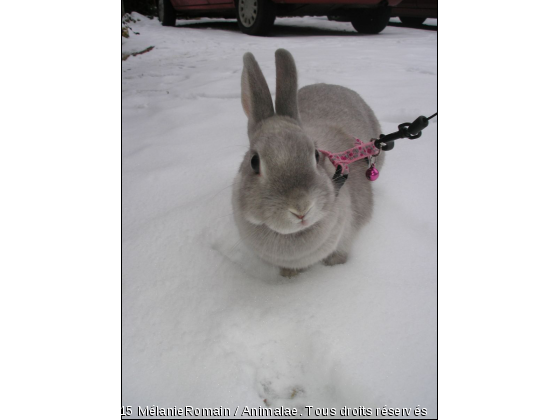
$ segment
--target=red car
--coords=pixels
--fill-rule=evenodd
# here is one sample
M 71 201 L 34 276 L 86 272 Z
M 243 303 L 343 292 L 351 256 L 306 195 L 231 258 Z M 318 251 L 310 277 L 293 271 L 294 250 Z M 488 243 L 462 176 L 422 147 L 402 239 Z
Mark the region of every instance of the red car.
M 392 7 L 397 5 L 403 0 L 158 0 L 158 11 L 159 19 L 164 26 L 175 26 L 176 16 L 197 17 L 210 17 L 237 18 L 238 25 L 242 32 L 252 35 L 266 35 L 272 28 L 276 17 L 319 16 L 328 16 L 330 20 L 350 22 L 358 32 L 370 34 L 377 34 L 385 28 L 391 16 Z

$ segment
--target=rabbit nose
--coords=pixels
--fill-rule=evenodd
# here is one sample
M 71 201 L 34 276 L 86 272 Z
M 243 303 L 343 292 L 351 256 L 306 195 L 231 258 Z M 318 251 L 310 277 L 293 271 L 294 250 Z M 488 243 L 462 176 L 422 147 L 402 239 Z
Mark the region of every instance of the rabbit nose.
M 305 217 L 305 213 L 304 215 L 301 215 L 297 213 L 290 210 L 291 213 L 295 215 L 295 216 L 301 220 Z
M 306 207 L 304 211 L 302 211 L 298 209 L 293 208 L 289 209 L 290 213 L 291 213 L 297 217 L 298 219 L 303 220 L 306 215 L 308 214 L 312 207 L 313 207 L 314 203 L 312 203 L 312 204 Z

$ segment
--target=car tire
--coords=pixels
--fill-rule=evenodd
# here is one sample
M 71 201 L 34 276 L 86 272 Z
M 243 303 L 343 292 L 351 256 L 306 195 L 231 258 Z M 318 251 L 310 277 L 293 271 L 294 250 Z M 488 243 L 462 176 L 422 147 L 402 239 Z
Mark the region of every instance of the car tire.
M 410 26 L 420 26 L 426 19 L 427 18 L 417 17 L 403 17 L 399 16 L 399 18 L 403 24 Z
M 176 22 L 176 12 L 171 3 L 170 0 L 158 0 L 158 18 L 162 25 L 163 26 L 175 26 Z
M 390 20 L 392 7 L 384 6 L 371 10 L 371 11 L 351 20 L 352 25 L 359 33 L 370 34 L 377 34 L 385 28 Z
M 238 25 L 241 31 L 246 34 L 260 36 L 267 35 L 273 27 L 276 16 L 276 4 L 269 0 L 236 0 L 236 12 Z

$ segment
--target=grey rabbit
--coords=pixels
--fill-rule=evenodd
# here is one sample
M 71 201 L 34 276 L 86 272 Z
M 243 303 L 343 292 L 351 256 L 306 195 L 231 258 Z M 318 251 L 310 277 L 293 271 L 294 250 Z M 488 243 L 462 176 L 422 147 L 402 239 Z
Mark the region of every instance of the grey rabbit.
M 235 221 L 245 244 L 264 260 L 280 268 L 281 275 L 290 277 L 321 261 L 326 265 L 345 264 L 356 232 L 371 219 L 373 202 L 371 183 L 364 176 L 368 164 L 363 159 L 351 164 L 348 180 L 340 189 L 333 182 L 334 166 L 318 149 L 340 152 L 353 147 L 356 138 L 366 142 L 381 135 L 380 125 L 372 110 L 356 92 L 338 85 L 315 84 L 304 87 L 298 91 L 296 66 L 293 57 L 287 50 L 279 49 L 275 52 L 276 66 L 276 89 L 275 112 L 270 91 L 260 68 L 252 53 L 246 53 L 243 58 L 244 66 L 242 76 L 242 106 L 248 118 L 248 134 L 250 147 L 245 155 L 234 182 L 232 201 Z M 382 151 L 376 162 L 376 167 L 381 168 L 384 155 Z

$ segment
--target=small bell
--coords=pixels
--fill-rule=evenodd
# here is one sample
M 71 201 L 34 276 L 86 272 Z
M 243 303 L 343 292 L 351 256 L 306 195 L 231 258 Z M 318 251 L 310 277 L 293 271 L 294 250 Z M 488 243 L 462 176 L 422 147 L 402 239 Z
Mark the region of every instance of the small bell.
M 379 172 L 375 167 L 373 163 L 372 166 L 367 169 L 366 174 L 366 178 L 370 181 L 375 181 L 379 176 Z

